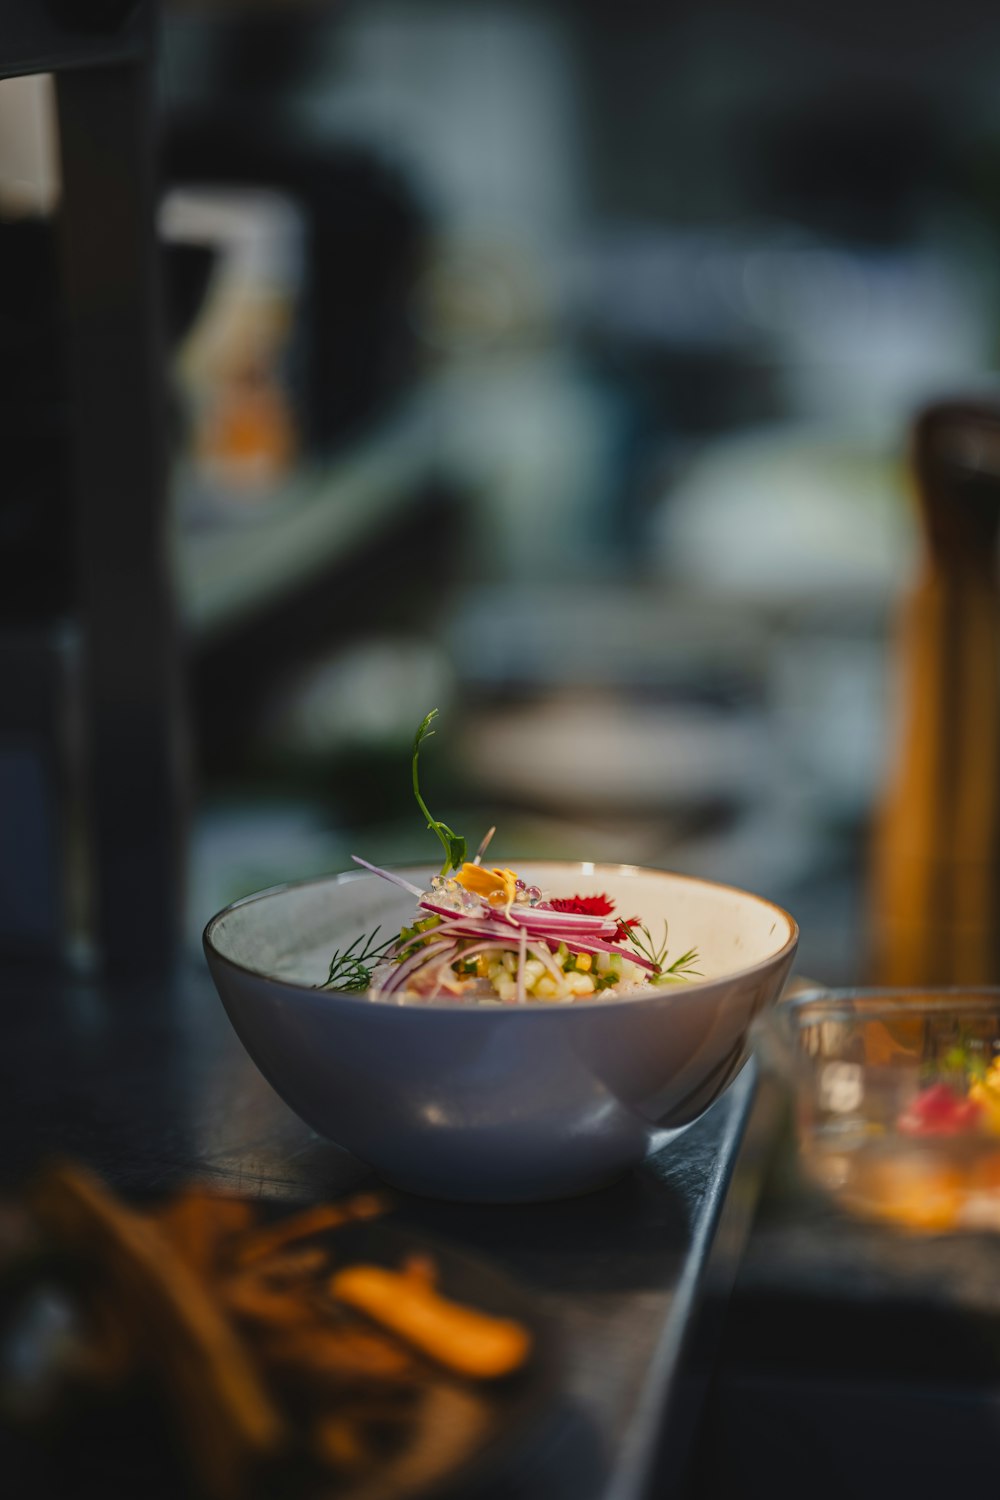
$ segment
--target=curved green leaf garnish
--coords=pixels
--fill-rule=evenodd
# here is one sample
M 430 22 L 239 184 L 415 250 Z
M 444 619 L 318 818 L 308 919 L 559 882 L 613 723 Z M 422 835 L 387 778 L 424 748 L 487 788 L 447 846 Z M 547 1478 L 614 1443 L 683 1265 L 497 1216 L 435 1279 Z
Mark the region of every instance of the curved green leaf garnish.
M 445 852 L 445 860 L 440 873 L 445 876 L 451 869 L 458 869 L 466 859 L 467 846 L 465 837 L 454 833 L 446 824 L 433 818 L 420 793 L 418 779 L 418 760 L 420 747 L 424 739 L 432 735 L 435 731 L 430 727 L 438 712 L 436 708 L 427 714 L 419 726 L 415 736 L 412 757 L 412 784 L 415 797 L 429 829 L 434 832 L 441 842 Z

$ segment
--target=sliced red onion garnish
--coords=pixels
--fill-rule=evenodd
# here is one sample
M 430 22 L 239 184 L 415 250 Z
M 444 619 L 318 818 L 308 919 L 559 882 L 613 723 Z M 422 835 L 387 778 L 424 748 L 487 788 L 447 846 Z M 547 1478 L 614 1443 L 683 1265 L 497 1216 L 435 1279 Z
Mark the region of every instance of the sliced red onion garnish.
M 659 966 L 634 950 L 606 942 L 600 939 L 588 937 L 577 942 L 567 943 L 568 947 L 573 951 L 616 954 L 626 959 L 630 962 L 653 973 L 659 972 Z
M 397 874 L 372 864 L 358 856 L 352 855 L 353 861 L 371 872 L 399 886 L 419 898 L 423 893 L 421 889 Z
M 427 936 L 446 935 L 456 937 L 481 937 L 500 940 L 497 924 L 473 918 L 459 919 L 449 922 L 443 922 L 440 927 L 428 930 Z M 507 938 L 507 946 L 510 946 L 511 938 Z M 403 943 L 403 947 L 409 946 Z
M 384 995 L 397 992 L 412 975 L 427 964 L 430 960 L 443 954 L 450 949 L 454 950 L 456 946 L 452 939 L 444 941 L 422 945 L 418 952 L 400 963 L 375 993 Z
M 483 903 L 481 917 L 469 912 L 467 919 L 498 922 L 508 925 L 524 926 L 530 930 L 561 930 L 577 932 L 597 932 L 609 934 L 617 930 L 619 920 L 572 913 L 560 913 L 542 909 L 514 906 L 508 911 L 506 907 L 491 907 Z M 466 914 L 456 908 L 444 906 L 425 897 L 418 902 L 421 908 L 450 919 L 464 919 Z
M 508 921 L 502 908 L 495 910 L 484 905 L 481 914 L 465 913 L 452 907 L 446 907 L 426 899 L 421 899 L 419 903 L 420 908 L 450 921 L 458 921 L 485 924 L 489 924 L 490 930 L 495 930 L 498 924 L 509 927 L 513 924 Z
M 482 938 L 489 942 L 502 942 L 505 948 L 510 948 L 514 938 L 504 938 L 491 922 L 457 922 L 452 926 L 448 926 L 447 933 L 436 927 L 428 934 L 429 938 L 440 936 L 444 938 Z M 402 944 L 403 949 L 410 946 L 407 944 Z
M 510 913 L 510 921 L 531 931 L 544 929 L 554 931 L 611 933 L 617 930 L 618 920 L 581 914 L 544 911 L 537 908 L 513 907 Z
M 421 908 L 442 917 L 457 934 L 459 927 L 450 925 L 460 923 L 470 928 L 470 935 L 478 935 L 482 932 L 496 930 L 497 926 L 526 930 L 531 936 L 551 941 L 557 946 L 563 940 L 569 941 L 579 936 L 610 939 L 618 929 L 617 921 L 591 917 L 514 908 L 508 913 L 505 909 L 484 907 L 481 916 L 461 913 L 424 898 L 419 903 Z

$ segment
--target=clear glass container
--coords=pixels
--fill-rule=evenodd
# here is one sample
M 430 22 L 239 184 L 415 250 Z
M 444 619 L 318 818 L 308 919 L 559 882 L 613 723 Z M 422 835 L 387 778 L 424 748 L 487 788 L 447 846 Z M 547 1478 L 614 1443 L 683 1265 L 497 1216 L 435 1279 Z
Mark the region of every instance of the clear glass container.
M 781 1003 L 767 1023 L 767 1051 L 792 1085 L 800 1161 L 806 1177 L 830 1193 L 844 1209 L 864 1217 L 922 1232 L 1000 1229 L 1000 988 L 810 991 Z

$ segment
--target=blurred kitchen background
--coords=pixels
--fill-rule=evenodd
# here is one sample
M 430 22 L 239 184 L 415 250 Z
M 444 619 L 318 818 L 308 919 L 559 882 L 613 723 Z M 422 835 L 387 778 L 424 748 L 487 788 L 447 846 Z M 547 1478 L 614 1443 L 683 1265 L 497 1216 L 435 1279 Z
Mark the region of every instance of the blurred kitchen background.
M 1000 341 L 1000 14 L 980 4 L 800 6 L 785 0 L 613 5 L 587 0 L 357 0 L 325 4 L 179 0 L 164 7 L 157 65 L 162 191 L 159 209 L 170 341 L 171 531 L 195 769 L 187 906 L 192 941 L 216 907 L 263 884 L 347 867 L 351 854 L 398 862 L 434 857 L 409 789 L 412 732 L 429 707 L 442 712 L 421 764 L 432 810 L 475 842 L 492 822 L 503 862 L 531 855 L 649 863 L 745 885 L 790 907 L 803 927 L 800 969 L 831 983 L 864 978 L 872 816 L 890 769 L 894 622 L 919 556 L 904 453 L 913 415 L 934 397 L 994 390 Z M 61 620 L 68 600 L 50 250 L 44 228 L 60 190 L 50 88 L 44 78 L 0 82 L 0 289 L 9 317 L 37 313 L 16 354 L 55 414 L 18 428 L 1 512 L 4 622 Z

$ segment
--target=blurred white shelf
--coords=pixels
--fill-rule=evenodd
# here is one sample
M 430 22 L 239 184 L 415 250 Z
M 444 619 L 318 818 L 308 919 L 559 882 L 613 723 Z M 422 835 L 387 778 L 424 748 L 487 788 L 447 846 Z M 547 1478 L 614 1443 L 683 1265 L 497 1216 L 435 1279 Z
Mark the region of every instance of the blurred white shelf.
M 279 495 L 255 508 L 250 503 L 210 523 L 185 515 L 184 479 L 179 480 L 174 558 L 182 622 L 191 636 L 202 640 L 233 629 L 322 574 L 335 561 L 348 558 L 409 506 L 420 487 L 432 478 L 437 465 L 438 405 L 433 389 L 419 391 L 391 417 L 327 465 L 300 471 Z

